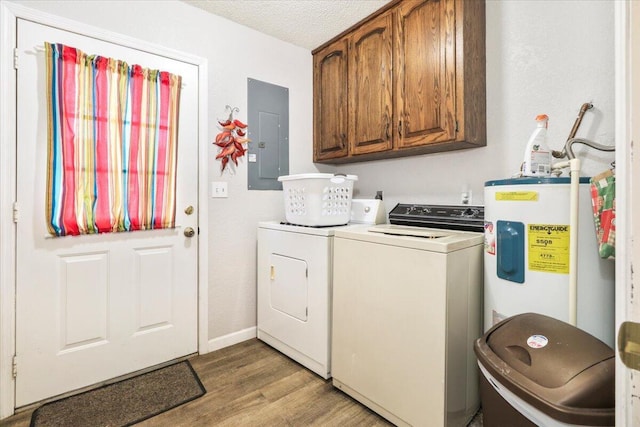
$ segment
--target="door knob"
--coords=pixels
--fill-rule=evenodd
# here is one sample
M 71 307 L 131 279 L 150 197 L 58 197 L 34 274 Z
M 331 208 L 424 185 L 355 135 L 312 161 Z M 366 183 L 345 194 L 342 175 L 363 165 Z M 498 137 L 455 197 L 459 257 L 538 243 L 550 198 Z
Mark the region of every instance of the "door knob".
M 190 238 L 194 236 L 195 234 L 195 230 L 191 227 L 186 227 L 184 230 L 184 234 L 185 236 Z
M 187 206 L 189 207 L 185 208 L 185 214 L 190 215 L 194 212 L 194 210 L 193 206 Z
M 622 323 L 618 332 L 617 347 L 621 360 L 629 369 L 640 370 L 640 324 L 630 321 L 626 321 Z

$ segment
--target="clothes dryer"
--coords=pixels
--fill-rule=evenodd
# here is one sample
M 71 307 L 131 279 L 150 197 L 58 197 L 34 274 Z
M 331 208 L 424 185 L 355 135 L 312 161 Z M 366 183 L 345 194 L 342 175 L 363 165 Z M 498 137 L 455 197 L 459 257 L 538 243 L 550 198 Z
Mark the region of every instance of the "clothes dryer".
M 331 338 L 331 323 L 330 312 L 332 293 L 333 255 L 333 240 L 336 230 L 349 228 L 353 225 L 322 227 L 309 227 L 271 221 L 258 223 L 257 279 L 257 337 L 325 379 L 331 376 L 330 346 Z M 360 223 L 376 224 L 385 220 L 385 214 L 381 200 L 354 199 L 351 208 L 351 224 Z

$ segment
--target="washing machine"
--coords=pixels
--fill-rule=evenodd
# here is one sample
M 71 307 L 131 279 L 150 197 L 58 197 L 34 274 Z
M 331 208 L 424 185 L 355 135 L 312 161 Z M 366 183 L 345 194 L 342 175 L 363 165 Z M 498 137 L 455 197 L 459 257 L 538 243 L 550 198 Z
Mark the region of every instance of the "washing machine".
M 479 407 L 479 374 L 473 350 L 474 340 L 481 336 L 481 303 L 483 275 L 483 206 L 446 206 L 398 204 L 389 214 L 389 224 L 335 230 L 334 253 L 332 359 L 333 385 L 397 425 L 404 426 L 466 426 Z
M 350 224 L 340 226 L 318 227 L 301 226 L 277 221 L 260 222 L 258 226 L 257 279 L 257 337 L 325 379 L 331 377 L 331 318 L 330 313 L 332 293 L 333 241 L 336 230 L 350 228 L 356 224 L 374 224 L 386 221 L 386 214 L 381 200 L 354 199 L 351 204 Z

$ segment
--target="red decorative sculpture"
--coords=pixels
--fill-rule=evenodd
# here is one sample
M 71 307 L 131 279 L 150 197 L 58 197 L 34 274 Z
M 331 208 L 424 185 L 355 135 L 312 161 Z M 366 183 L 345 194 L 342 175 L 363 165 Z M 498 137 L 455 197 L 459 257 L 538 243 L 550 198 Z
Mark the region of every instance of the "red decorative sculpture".
M 231 108 L 228 104 L 225 109 L 230 111 L 227 120 L 218 120 L 221 131 L 216 137 L 214 144 L 220 147 L 220 152 L 217 154 L 216 159 L 221 159 L 221 170 L 224 171 L 230 159 L 237 167 L 238 163 L 237 159 L 245 154 L 247 150 L 243 145 L 250 141 L 246 136 L 248 126 L 239 120 L 233 118 L 233 114 L 240 110 L 236 107 Z

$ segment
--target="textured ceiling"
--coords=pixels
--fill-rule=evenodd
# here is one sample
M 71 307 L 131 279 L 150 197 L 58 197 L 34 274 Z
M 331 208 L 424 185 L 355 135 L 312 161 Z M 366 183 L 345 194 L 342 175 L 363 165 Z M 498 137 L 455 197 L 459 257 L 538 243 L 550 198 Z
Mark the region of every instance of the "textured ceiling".
M 189 4 L 290 43 L 312 50 L 340 33 L 389 2 L 391 0 L 182 0 Z

